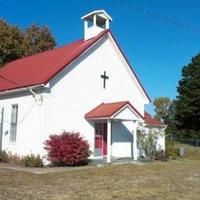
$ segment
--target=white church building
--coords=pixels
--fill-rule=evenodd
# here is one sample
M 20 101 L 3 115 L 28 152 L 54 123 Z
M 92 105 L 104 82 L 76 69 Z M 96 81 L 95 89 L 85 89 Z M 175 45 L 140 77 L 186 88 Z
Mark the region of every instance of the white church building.
M 9 63 L 0 69 L 0 149 L 6 150 L 19 155 L 35 154 L 46 155 L 44 148 L 44 141 L 52 134 L 60 134 L 64 130 L 68 131 L 79 132 L 89 144 L 92 152 L 91 158 L 105 158 L 108 162 L 112 162 L 112 158 L 130 157 L 136 160 L 138 156 L 137 141 L 137 132 L 138 124 L 144 122 L 144 105 L 150 103 L 150 99 L 138 78 L 126 58 L 109 28 L 112 18 L 103 10 L 97 10 L 86 15 L 81 18 L 84 24 L 84 39 L 76 41 L 64 46 L 35 55 L 26 57 Z M 164 144 L 162 140 L 163 148 Z

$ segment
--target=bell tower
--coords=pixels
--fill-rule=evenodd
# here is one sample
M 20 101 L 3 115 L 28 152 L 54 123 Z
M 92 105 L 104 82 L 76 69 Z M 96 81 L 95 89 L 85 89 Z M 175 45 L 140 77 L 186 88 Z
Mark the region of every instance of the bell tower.
M 112 18 L 105 12 L 107 11 L 101 10 L 95 10 L 97 11 L 89 12 L 91 13 L 85 15 L 82 17 L 80 18 L 83 20 L 84 24 L 84 40 L 87 40 L 93 37 L 94 37 L 104 30 L 109 29 L 110 23 L 112 20 Z

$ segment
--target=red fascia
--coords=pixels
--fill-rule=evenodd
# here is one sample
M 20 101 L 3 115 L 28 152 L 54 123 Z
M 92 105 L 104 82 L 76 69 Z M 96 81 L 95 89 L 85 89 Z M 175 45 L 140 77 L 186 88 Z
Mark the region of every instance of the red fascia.
M 102 103 L 87 113 L 85 114 L 85 118 L 88 119 L 108 118 L 111 117 L 121 109 L 128 104 L 143 120 L 144 118 L 134 106 L 128 101 L 124 101 L 122 102 L 105 103 Z

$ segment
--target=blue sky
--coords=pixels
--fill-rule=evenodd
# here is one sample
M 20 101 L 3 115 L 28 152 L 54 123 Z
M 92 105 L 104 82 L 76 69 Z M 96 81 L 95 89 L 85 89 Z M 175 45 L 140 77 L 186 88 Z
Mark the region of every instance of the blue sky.
M 10 23 L 25 28 L 34 23 L 41 25 L 46 25 L 50 28 L 56 39 L 58 47 L 65 44 L 83 37 L 83 25 L 80 17 L 89 12 L 96 9 L 104 9 L 112 16 L 113 20 L 111 27 L 113 33 L 148 93 L 152 100 L 156 97 L 163 96 L 167 96 L 171 98 L 176 98 L 176 87 L 181 77 L 181 70 L 183 66 L 189 63 L 192 57 L 199 53 L 200 47 L 200 14 L 199 10 L 200 6 L 200 1 L 196 0 L 165 0 L 167 1 L 152 0 L 78 0 L 69 1 L 65 0 L 0 0 L 0 17 L 6 20 Z M 149 112 L 153 113 L 153 108 L 151 105 L 146 107 Z

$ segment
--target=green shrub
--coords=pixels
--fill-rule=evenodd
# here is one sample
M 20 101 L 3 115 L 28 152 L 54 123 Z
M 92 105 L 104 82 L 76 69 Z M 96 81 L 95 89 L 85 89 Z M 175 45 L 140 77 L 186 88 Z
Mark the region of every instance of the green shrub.
M 19 155 L 15 154 L 13 154 L 10 152 L 9 151 L 8 158 L 8 163 L 16 165 L 22 165 L 22 159 Z
M 144 132 L 146 131 L 141 130 L 137 132 L 138 138 L 138 143 L 139 149 L 143 151 L 145 155 L 145 158 L 150 159 L 154 158 L 156 150 L 157 139 L 158 139 L 161 134 L 160 133 L 153 130 L 151 130 L 147 133 Z
M 9 158 L 9 154 L 4 150 L 0 150 L 0 164 L 2 162 L 7 163 Z
M 11 152 L 7 153 L 5 150 L 1 150 L 0 153 L 0 164 L 1 162 L 4 163 L 8 163 L 16 165 L 22 165 L 26 167 L 43 167 L 43 162 L 39 155 L 35 156 L 34 154 L 26 155 L 28 156 L 21 157 L 16 154 L 12 154 Z
M 24 156 L 22 159 L 22 164 L 26 167 L 42 167 L 44 166 L 43 161 L 38 154 L 36 157 L 34 154 L 29 154 L 31 155 Z
M 174 146 L 173 142 L 167 142 L 166 145 L 166 156 L 169 158 L 171 158 L 175 160 L 179 157 L 179 148 L 175 147 Z

